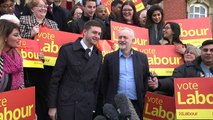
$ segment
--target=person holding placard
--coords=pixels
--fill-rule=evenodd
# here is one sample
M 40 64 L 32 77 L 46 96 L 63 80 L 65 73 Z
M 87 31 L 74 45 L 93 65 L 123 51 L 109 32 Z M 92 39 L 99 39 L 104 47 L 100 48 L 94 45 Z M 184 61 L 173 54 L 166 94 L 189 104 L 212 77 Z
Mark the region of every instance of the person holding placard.
M 32 13 L 32 15 L 21 16 L 20 19 L 20 27 L 21 35 L 23 38 L 32 39 L 39 33 L 39 27 L 44 27 L 52 29 L 54 29 L 58 30 L 58 26 L 56 22 L 46 18 L 47 10 L 47 4 L 46 0 L 32 0 L 27 3 L 27 4 L 30 9 Z
M 191 61 L 192 59 L 189 60 L 192 62 L 186 62 L 182 65 L 177 68 L 174 69 L 172 77 L 163 79 L 162 80 L 160 79 L 158 80 L 155 76 L 154 80 L 149 80 L 148 83 L 149 87 L 153 89 L 154 90 L 164 91 L 165 92 L 170 94 L 168 95 L 173 95 L 174 93 L 174 83 L 173 79 L 176 78 L 195 77 L 213 77 L 213 70 L 212 72 L 213 66 L 213 40 L 207 40 L 203 42 L 201 48 L 200 46 L 201 54 L 201 55 L 197 57 L 192 61 Z M 194 52 L 189 53 L 191 52 L 187 51 L 187 49 L 184 55 L 184 58 L 186 57 L 185 55 L 186 54 L 190 54 Z M 187 58 L 188 60 L 190 59 L 188 58 Z

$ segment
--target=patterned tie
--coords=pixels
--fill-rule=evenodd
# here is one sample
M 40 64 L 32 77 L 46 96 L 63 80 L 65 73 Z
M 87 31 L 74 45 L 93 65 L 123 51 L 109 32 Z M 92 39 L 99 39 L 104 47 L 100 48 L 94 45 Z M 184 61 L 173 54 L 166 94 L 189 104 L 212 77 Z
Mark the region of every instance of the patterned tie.
M 88 61 L 90 57 L 89 54 L 91 50 L 88 48 L 85 50 L 85 57 Z
M 50 5 L 48 5 L 47 12 L 48 10 L 51 14 L 52 12 L 52 6 Z
M 3 59 L 4 58 L 0 57 L 0 80 L 1 80 L 3 72 Z

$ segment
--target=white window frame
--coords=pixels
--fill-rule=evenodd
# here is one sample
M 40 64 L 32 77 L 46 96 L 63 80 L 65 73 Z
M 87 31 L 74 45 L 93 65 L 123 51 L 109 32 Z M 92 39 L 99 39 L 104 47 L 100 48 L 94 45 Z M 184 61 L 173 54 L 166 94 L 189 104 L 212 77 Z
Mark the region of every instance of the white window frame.
M 188 18 L 196 18 L 207 17 L 208 11 L 208 9 L 205 5 L 197 3 L 195 4 L 190 5 Z M 203 14 L 201 14 L 201 9 L 202 7 L 205 11 L 205 13 Z M 195 12 L 195 8 L 198 8 L 200 10 L 197 12 Z M 193 13 L 190 12 L 192 11 L 190 11 L 193 6 Z M 199 17 L 194 17 L 197 16 Z

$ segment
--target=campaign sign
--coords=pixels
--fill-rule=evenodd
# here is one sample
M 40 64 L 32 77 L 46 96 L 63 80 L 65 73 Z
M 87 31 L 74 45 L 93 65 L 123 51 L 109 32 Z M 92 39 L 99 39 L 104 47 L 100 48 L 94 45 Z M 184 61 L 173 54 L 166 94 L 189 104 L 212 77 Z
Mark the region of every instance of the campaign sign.
M 175 78 L 174 81 L 175 93 L 176 113 L 177 119 L 213 119 L 213 78 Z
M 174 97 L 171 97 L 162 95 L 149 92 L 146 92 L 144 107 L 143 114 L 143 119 L 146 120 L 174 120 L 176 119 L 175 110 L 175 101 Z
M 175 22 L 179 24 L 181 29 L 181 34 L 180 39 L 181 39 L 183 43 L 187 44 L 191 44 L 197 46 L 201 46 L 202 42 L 208 39 L 212 39 L 212 33 L 211 29 L 210 18 L 208 17 L 204 18 L 200 18 L 186 19 L 173 20 L 169 20 L 167 21 Z
M 0 120 L 35 120 L 35 87 L 29 87 L 31 88 L 26 88 L 18 90 L 11 90 L 13 91 L 4 92 L 0 93 Z
M 21 53 L 21 55 L 23 59 L 23 67 L 38 68 L 43 68 L 43 63 L 39 57 L 40 53 L 40 48 L 37 41 L 33 40 L 26 39 L 22 39 L 19 43 L 19 48 L 18 48 Z
M 38 42 L 41 49 L 41 52 L 43 52 L 45 56 L 45 60 L 44 65 L 53 66 L 54 66 L 58 55 L 58 52 L 60 48 L 63 44 L 76 41 L 77 38 L 81 36 L 80 34 L 76 34 L 72 33 L 64 32 L 56 30 L 44 28 L 40 28 L 39 33 L 34 39 L 35 40 Z

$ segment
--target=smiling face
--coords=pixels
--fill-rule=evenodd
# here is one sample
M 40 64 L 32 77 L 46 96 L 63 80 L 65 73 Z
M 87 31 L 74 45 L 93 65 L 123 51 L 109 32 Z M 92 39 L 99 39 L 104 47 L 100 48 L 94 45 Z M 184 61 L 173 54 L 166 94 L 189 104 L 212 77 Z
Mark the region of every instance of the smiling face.
M 42 19 L 44 19 L 46 15 L 47 11 L 47 4 L 42 0 L 38 0 L 38 4 L 32 8 L 33 15 L 37 18 Z
M 159 10 L 155 10 L 152 15 L 152 18 L 153 22 L 157 24 L 161 22 L 162 18 L 162 15 L 160 11 Z
M 86 1 L 86 3 L 84 7 L 83 6 L 84 11 L 84 15 L 88 17 L 93 17 L 94 14 L 96 10 L 96 2 L 94 1 Z
M 184 61 L 187 62 L 193 62 L 191 61 L 195 60 L 196 57 L 194 52 L 192 51 L 187 50 L 186 52 L 185 50 L 184 57 Z
M 91 28 L 87 30 L 85 28 L 83 31 L 83 37 L 84 35 L 83 39 L 84 39 L 87 46 L 90 47 L 97 44 L 97 43 L 100 39 L 101 33 L 101 27 L 93 26 L 91 26 Z
M 133 16 L 134 12 L 132 7 L 129 5 L 125 5 L 122 10 L 122 13 L 123 17 L 125 20 L 125 21 L 129 22 L 127 21 L 132 21 L 133 20 Z
M 172 31 L 171 26 L 170 24 L 166 24 L 163 29 L 163 33 L 165 38 L 169 39 L 169 40 L 173 38 L 173 36 L 174 32 Z
M 11 48 L 18 48 L 19 47 L 19 43 L 21 39 L 20 33 L 18 29 L 16 27 L 15 30 L 14 28 L 12 32 L 11 32 L 6 40 L 6 47 Z
M 119 47 L 121 51 L 130 51 L 132 47 L 133 40 L 133 36 L 131 34 L 129 30 L 124 29 L 124 30 L 119 31 L 118 36 L 118 41 Z

